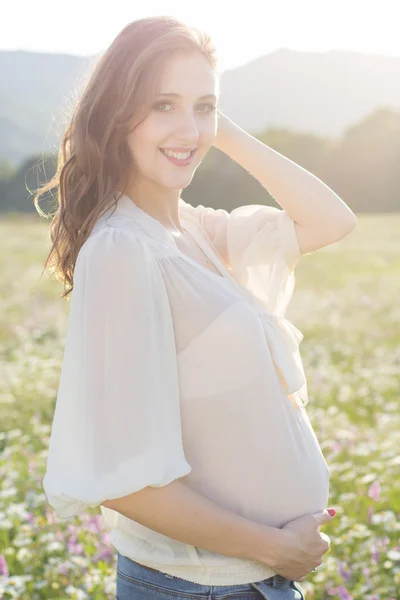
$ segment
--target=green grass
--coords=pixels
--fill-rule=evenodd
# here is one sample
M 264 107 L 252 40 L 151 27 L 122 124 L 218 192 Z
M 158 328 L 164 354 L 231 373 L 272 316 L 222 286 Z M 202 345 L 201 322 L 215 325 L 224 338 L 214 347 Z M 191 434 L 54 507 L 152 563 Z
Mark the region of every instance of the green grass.
M 296 270 L 296 290 L 286 315 L 304 334 L 301 351 L 307 375 L 309 394 L 308 413 L 331 471 L 331 493 L 329 505 L 336 508 L 338 515 L 323 531 L 331 537 L 331 549 L 324 557 L 323 567 L 301 584 L 309 600 L 343 599 L 348 600 L 400 600 L 400 409 L 400 215 L 359 215 L 357 228 L 343 240 L 301 258 Z M 48 223 L 36 218 L 9 215 L 0 220 L 0 303 L 0 418 L 3 432 L 0 436 L 0 597 L 27 600 L 65 598 L 111 600 L 115 591 L 116 554 L 105 531 L 99 510 L 93 510 L 84 518 L 73 519 L 67 524 L 58 520 L 47 503 L 41 485 L 44 472 L 50 428 L 63 354 L 69 305 L 60 299 L 63 287 L 40 274 L 49 248 Z

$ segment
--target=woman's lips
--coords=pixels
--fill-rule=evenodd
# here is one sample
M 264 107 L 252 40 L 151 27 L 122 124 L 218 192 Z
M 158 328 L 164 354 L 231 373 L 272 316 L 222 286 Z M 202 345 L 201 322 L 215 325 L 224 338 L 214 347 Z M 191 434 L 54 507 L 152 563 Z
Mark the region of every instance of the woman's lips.
M 160 151 L 167 160 L 173 164 L 177 166 L 185 166 L 189 165 L 192 161 L 197 149 L 195 149 L 192 151 L 187 159 L 179 159 L 171 156 L 167 156 L 160 147 Z

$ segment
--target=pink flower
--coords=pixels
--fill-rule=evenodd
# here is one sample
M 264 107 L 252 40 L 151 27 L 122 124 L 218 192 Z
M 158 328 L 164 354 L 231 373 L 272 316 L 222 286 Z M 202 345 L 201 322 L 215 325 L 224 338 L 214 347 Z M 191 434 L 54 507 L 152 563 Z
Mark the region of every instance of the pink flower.
M 346 569 L 346 565 L 344 562 L 340 561 L 339 564 L 339 573 L 342 578 L 346 580 L 346 581 L 350 579 L 351 575 L 351 573 L 350 571 Z
M 7 563 L 5 557 L 2 555 L 0 555 L 0 575 L 3 576 L 8 577 L 9 574 L 8 569 Z
M 380 485 L 379 480 L 377 480 L 373 482 L 369 488 L 368 492 L 368 496 L 374 500 L 375 502 L 379 501 L 381 489 Z
M 339 586 L 337 590 L 338 595 L 341 600 L 352 600 L 353 597 L 350 594 L 343 586 Z
M 380 561 L 379 560 L 380 553 L 376 544 L 374 544 L 373 547 L 372 554 L 371 552 L 371 557 L 374 563 L 376 564 Z

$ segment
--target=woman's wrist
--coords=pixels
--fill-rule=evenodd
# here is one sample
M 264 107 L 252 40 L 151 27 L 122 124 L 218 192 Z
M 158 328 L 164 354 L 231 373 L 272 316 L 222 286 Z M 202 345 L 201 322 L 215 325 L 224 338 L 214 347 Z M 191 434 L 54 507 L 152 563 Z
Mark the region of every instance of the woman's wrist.
M 250 559 L 259 561 L 269 566 L 273 569 L 276 564 L 283 531 L 281 529 L 274 527 L 262 525 L 258 523 L 254 523 L 254 530 L 253 537 L 248 557 Z

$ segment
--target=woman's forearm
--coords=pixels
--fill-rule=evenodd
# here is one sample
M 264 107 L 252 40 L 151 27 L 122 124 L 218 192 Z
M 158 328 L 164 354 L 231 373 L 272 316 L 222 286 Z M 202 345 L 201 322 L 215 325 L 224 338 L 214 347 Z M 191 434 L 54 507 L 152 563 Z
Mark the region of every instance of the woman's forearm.
M 288 213 L 292 220 L 306 228 L 316 228 L 320 231 L 325 228 L 327 240 L 331 240 L 335 235 L 340 236 L 345 232 L 354 227 L 356 219 L 355 215 L 340 197 L 330 188 L 313 174 L 271 148 L 238 126 L 219 110 L 218 115 L 218 131 L 214 145 L 226 154 L 245 169 L 265 187 L 278 204 Z
M 274 563 L 274 552 L 277 548 L 280 530 L 251 521 L 223 508 L 194 491 L 180 481 L 176 480 L 165 486 L 157 488 L 148 487 L 122 498 L 102 502 L 103 507 L 110 508 L 131 519 L 155 531 L 184 543 L 233 557 L 260 561 L 272 567 Z

